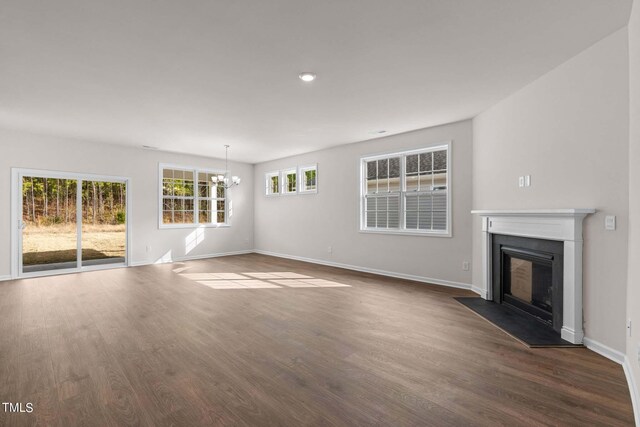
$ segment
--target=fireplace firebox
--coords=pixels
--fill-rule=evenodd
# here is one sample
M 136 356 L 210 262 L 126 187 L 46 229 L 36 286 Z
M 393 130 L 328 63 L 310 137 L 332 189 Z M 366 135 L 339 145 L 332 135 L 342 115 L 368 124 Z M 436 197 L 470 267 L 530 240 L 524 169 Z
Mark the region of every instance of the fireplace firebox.
M 560 333 L 562 326 L 563 294 L 563 254 L 564 250 L 562 242 L 542 239 L 494 234 L 492 239 L 493 249 L 493 296 L 494 302 L 504 304 L 533 316 L 553 328 L 556 332 Z

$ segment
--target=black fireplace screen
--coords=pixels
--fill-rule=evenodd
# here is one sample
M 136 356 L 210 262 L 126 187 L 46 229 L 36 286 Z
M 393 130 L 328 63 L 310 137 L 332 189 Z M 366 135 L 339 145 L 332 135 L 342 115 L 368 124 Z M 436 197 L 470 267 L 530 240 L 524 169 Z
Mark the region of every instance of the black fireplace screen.
M 552 322 L 553 303 L 552 261 L 545 257 L 540 257 L 540 254 L 526 253 L 503 247 L 503 297 L 504 301 L 528 312 L 548 322 Z
M 493 235 L 493 298 L 495 302 L 506 304 L 526 312 L 551 325 L 558 331 L 562 327 L 562 304 L 563 246 L 562 242 L 552 241 L 515 236 Z

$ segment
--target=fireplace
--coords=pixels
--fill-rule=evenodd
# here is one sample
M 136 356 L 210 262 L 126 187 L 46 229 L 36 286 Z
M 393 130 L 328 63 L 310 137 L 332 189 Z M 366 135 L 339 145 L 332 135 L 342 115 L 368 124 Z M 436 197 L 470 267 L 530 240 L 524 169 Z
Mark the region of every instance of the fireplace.
M 493 302 L 504 304 L 534 317 L 560 333 L 562 326 L 562 316 L 563 254 L 564 250 L 562 242 L 541 239 L 494 234 L 492 239 L 493 251 L 493 286 Z
M 475 210 L 471 212 L 481 217 L 482 234 L 479 242 L 482 251 L 481 274 L 480 280 L 474 283 L 473 288 L 484 300 L 510 303 L 515 307 L 518 303 L 525 302 L 518 309 L 528 308 L 537 313 L 539 318 L 548 323 L 551 312 L 551 325 L 556 331 L 560 328 L 561 338 L 573 344 L 581 344 L 584 336 L 582 310 L 582 256 L 583 242 L 582 233 L 583 221 L 586 216 L 594 213 L 596 209 L 564 209 L 498 210 Z M 494 240 L 513 237 L 524 238 L 531 241 L 539 240 L 533 248 L 511 242 L 503 245 L 507 248 L 507 252 L 494 255 Z M 551 261 L 551 298 L 548 297 L 549 287 L 544 290 L 532 282 L 530 293 L 528 275 L 537 280 L 549 275 L 549 261 Z M 500 287 L 496 286 L 496 279 L 506 275 L 509 281 L 506 296 Z M 552 248 L 541 247 L 551 240 L 562 247 L 562 251 Z M 557 268 L 555 263 L 560 262 Z

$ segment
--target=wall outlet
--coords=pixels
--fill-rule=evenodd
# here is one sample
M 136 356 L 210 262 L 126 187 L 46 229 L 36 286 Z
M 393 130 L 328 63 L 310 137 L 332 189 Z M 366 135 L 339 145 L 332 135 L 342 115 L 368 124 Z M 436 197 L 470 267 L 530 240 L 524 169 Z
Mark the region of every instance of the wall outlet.
M 467 271 L 469 271 L 469 266 L 470 268 L 469 261 L 463 261 L 462 266 L 462 270 Z
M 333 251 L 332 246 L 328 246 L 327 251 L 330 255 Z
M 531 185 L 531 177 L 530 175 L 526 175 L 524 178 L 524 183 L 525 187 L 530 187 Z
M 627 333 L 630 338 L 632 335 L 632 320 L 630 319 L 628 319 L 627 324 Z
M 518 179 L 518 186 L 521 188 L 525 186 L 525 178 L 524 176 L 520 176 Z
M 605 215 L 605 230 L 607 230 L 612 231 L 616 229 L 616 216 L 611 215 L 607 215 L 606 217 Z

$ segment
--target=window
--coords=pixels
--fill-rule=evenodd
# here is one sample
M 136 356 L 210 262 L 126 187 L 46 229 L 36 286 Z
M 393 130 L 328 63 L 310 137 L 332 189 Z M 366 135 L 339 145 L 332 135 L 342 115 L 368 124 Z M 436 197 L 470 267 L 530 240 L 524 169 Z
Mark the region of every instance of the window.
M 193 224 L 195 220 L 195 211 L 194 204 L 195 200 L 194 187 L 194 172 L 185 170 L 175 169 L 164 169 L 162 186 L 163 188 L 163 223 L 168 224 L 182 223 Z
M 218 175 L 216 172 L 208 172 L 198 171 L 198 224 L 222 224 L 226 223 L 226 200 L 225 195 L 226 191 L 222 180 L 217 180 L 214 182 L 212 178 Z
M 365 158 L 362 159 L 362 208 L 361 231 L 379 231 L 423 234 L 450 235 L 450 207 L 449 144 L 425 149 Z
M 317 192 L 317 165 L 310 166 L 302 167 L 301 166 L 299 175 L 300 177 L 300 193 L 313 193 Z
M 400 205 L 400 157 L 392 157 L 376 160 L 371 160 L 366 162 L 366 185 L 365 206 L 366 228 L 381 229 L 398 229 L 400 225 L 399 211 Z
M 290 168 L 280 171 L 269 172 L 265 174 L 265 194 L 268 196 L 282 194 L 311 193 L 317 193 L 317 165 L 311 165 L 298 168 Z
M 280 194 L 280 173 L 276 171 L 276 172 L 267 173 L 265 182 L 266 188 L 266 195 L 276 195 Z
M 226 191 L 221 182 L 214 182 L 212 178 L 218 176 L 220 172 L 160 165 L 161 183 L 161 211 L 160 226 L 167 227 L 205 225 L 227 225 L 227 208 Z
M 297 191 L 297 173 L 295 168 L 293 169 L 286 170 L 282 172 L 283 180 L 283 194 L 295 194 Z

